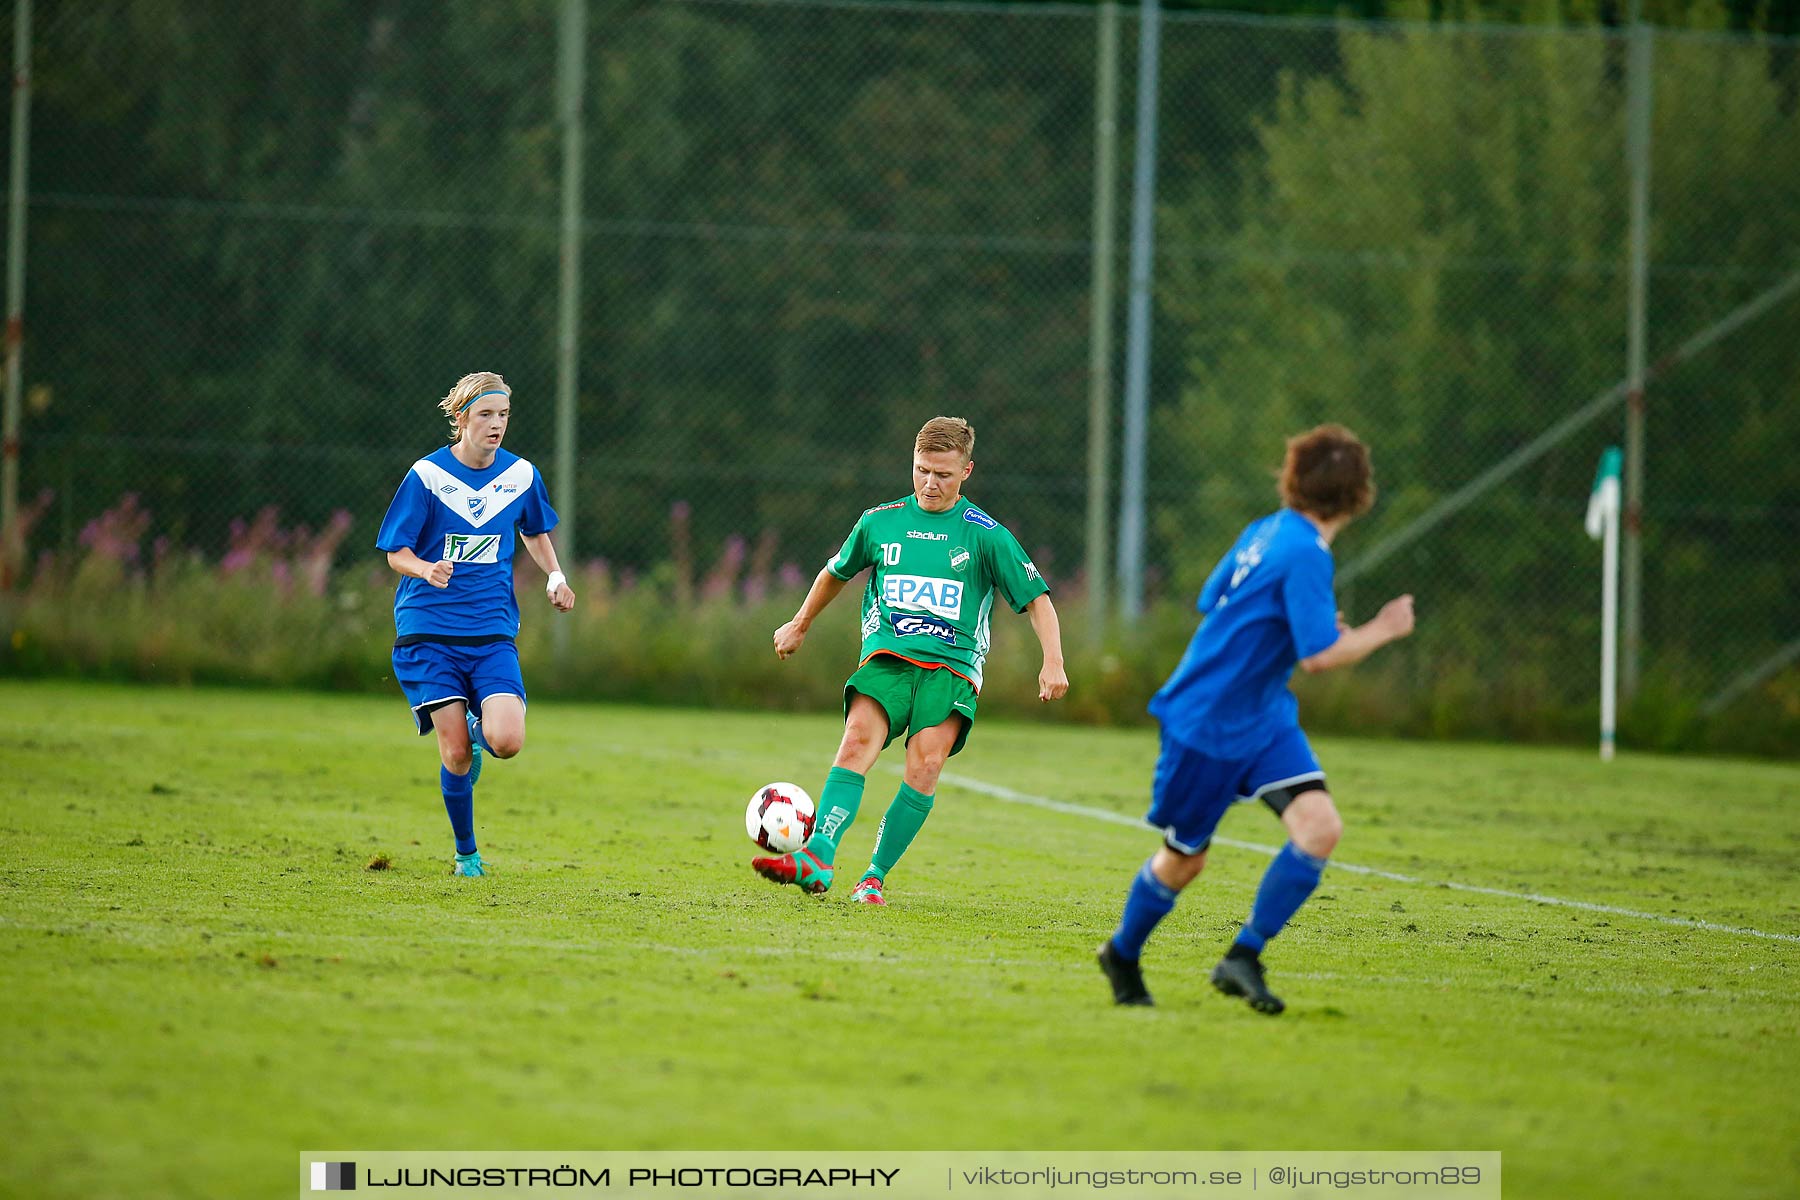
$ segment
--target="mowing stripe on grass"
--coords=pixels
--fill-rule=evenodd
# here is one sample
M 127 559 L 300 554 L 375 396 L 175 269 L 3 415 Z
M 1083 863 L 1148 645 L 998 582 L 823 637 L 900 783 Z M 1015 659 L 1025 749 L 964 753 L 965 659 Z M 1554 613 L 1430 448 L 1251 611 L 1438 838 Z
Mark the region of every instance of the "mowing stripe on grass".
M 1332 869 L 1410 884 L 1417 884 L 1645 920 L 1679 927 L 1800 943 L 1800 935 L 1767 931 L 1545 895 L 1446 881 L 1439 881 L 1333 860 Z M 1143 820 L 1103 809 L 1037 796 L 946 771 L 939 777 L 945 783 L 1009 802 L 1141 829 L 1151 828 Z M 1213 838 L 1217 843 L 1274 856 L 1280 848 L 1222 837 Z

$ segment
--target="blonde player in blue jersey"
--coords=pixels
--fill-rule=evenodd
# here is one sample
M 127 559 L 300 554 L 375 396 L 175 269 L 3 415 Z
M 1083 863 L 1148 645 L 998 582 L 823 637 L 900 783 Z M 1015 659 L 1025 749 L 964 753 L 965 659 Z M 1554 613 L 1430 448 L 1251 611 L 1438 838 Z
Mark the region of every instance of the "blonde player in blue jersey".
M 1097 953 L 1118 1005 L 1151 1005 L 1138 962 L 1147 937 L 1203 868 L 1214 831 L 1228 808 L 1239 799 L 1261 800 L 1282 820 L 1290 839 L 1267 868 L 1247 920 L 1211 976 L 1215 988 L 1273 1016 L 1285 1007 L 1266 985 L 1260 953 L 1312 893 L 1343 829 L 1318 761 L 1298 723 L 1296 699 L 1286 685 L 1296 664 L 1310 674 L 1352 664 L 1413 631 L 1413 598 L 1406 594 L 1389 601 L 1369 623 L 1351 629 L 1336 611 L 1330 541 L 1373 503 L 1374 489 L 1367 449 L 1341 425 L 1323 425 L 1289 440 L 1279 484 L 1284 508 L 1249 525 L 1204 583 L 1197 606 L 1204 617 L 1178 667 L 1149 705 L 1161 724 L 1161 748 L 1147 821 L 1163 832 L 1165 842 L 1142 867 L 1130 887 L 1119 926 Z
M 576 603 L 549 536 L 558 521 L 540 474 L 530 462 L 500 448 L 511 412 L 511 391 L 499 374 L 480 372 L 465 375 L 439 404 L 450 421 L 453 442 L 413 463 L 386 513 L 376 543 L 402 578 L 396 591 L 393 668 L 421 736 L 435 731 L 440 759 L 440 787 L 455 842 L 454 875 L 476 877 L 486 873 L 474 836 L 473 797 L 483 750 L 497 758 L 513 758 L 524 743 L 526 698 L 515 641 L 520 625 L 512 565 L 517 541 L 547 574 L 546 597 L 558 612 L 569 612 Z

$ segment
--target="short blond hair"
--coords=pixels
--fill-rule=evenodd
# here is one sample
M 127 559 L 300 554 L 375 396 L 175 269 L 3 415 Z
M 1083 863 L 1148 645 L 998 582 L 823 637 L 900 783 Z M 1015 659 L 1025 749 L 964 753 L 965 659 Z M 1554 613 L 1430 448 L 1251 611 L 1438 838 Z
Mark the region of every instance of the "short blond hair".
M 915 441 L 915 452 L 921 453 L 958 452 L 966 459 L 971 459 L 975 438 L 975 432 L 971 424 L 963 418 L 939 416 L 928 420 L 919 431 Z
M 438 404 L 450 422 L 452 441 L 459 437 L 466 422 L 466 412 L 476 398 L 487 392 L 499 392 L 505 394 L 510 402 L 511 390 L 499 373 L 483 371 L 465 374 Z

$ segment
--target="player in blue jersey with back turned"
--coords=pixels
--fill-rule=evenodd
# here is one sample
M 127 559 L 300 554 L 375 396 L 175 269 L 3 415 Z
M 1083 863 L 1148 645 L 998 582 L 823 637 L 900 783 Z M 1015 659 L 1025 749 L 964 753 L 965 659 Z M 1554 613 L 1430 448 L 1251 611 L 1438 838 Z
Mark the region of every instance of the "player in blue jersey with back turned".
M 1099 947 L 1098 960 L 1119 1005 L 1151 1005 L 1138 962 L 1147 937 L 1201 870 L 1215 829 L 1232 802 L 1259 798 L 1282 820 L 1290 838 L 1265 871 L 1249 916 L 1210 978 L 1218 991 L 1245 999 L 1256 1011 L 1277 1015 L 1285 1006 L 1267 987 L 1259 954 L 1312 893 L 1343 829 L 1318 760 L 1299 726 L 1297 701 L 1286 685 L 1296 663 L 1309 674 L 1351 664 L 1413 631 L 1413 597 L 1391 599 L 1369 623 L 1351 629 L 1335 608 L 1330 542 L 1350 521 L 1368 510 L 1375 494 L 1367 449 L 1341 425 L 1323 425 L 1289 440 L 1279 485 L 1284 508 L 1249 525 L 1204 584 L 1197 606 L 1204 617 L 1179 665 L 1149 706 L 1161 724 L 1161 747 L 1147 821 L 1163 831 L 1164 843 L 1142 867 L 1130 887 L 1118 929 Z
M 558 522 L 542 478 L 531 462 L 500 448 L 511 412 L 511 390 L 496 372 L 466 374 L 439 404 L 450 421 L 454 442 L 413 463 L 386 513 L 376 543 L 401 578 L 395 600 L 396 639 L 392 658 L 395 676 L 411 706 L 419 735 L 436 732 L 440 761 L 440 786 L 455 840 L 454 876 L 480 876 L 486 873 L 474 836 L 473 793 L 484 753 L 510 759 L 523 747 L 526 699 L 515 641 L 520 626 L 512 563 L 518 540 L 547 575 L 546 595 L 557 611 L 569 612 L 575 603 L 549 535 Z

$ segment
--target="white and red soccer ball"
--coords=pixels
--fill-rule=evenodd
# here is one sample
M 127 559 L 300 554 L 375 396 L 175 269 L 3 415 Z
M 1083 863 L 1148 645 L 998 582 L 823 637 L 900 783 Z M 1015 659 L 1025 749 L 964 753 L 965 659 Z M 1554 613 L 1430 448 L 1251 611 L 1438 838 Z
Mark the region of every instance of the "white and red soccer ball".
M 751 798 L 746 813 L 747 833 L 757 845 L 776 854 L 792 853 L 805 845 L 813 830 L 816 818 L 815 804 L 809 794 L 797 785 L 787 782 L 774 782 L 759 788 Z

